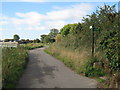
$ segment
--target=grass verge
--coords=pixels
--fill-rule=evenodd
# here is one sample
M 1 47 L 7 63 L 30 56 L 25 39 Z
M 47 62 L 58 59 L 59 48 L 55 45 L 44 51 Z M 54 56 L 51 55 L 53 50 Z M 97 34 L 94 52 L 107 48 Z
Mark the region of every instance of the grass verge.
M 57 48 L 55 44 L 53 47 L 53 45 L 51 46 L 45 50 L 45 52 L 53 56 L 62 61 L 65 65 L 69 67 L 79 74 L 83 73 L 85 76 L 90 77 L 97 77 L 104 76 L 105 74 L 103 68 L 102 70 L 100 66 L 100 68 L 94 67 L 94 63 L 96 63 L 100 61 L 96 58 L 91 58 L 91 55 L 90 55 L 88 50 L 82 49 L 80 49 L 82 50 L 78 52 L 69 50 L 65 48 L 58 47 Z
M 28 61 L 28 55 L 27 51 L 23 48 L 17 47 L 19 48 L 3 48 L 2 51 L 2 87 L 5 88 L 14 88 L 17 82 L 22 74 L 22 73 L 24 70 Z

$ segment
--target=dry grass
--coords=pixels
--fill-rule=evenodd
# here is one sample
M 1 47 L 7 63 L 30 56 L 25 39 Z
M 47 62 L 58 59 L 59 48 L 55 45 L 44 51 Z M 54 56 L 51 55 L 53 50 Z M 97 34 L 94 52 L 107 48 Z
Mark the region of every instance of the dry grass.
M 90 57 L 89 51 L 84 49 L 80 50 L 79 52 L 73 51 L 67 49 L 62 47 L 57 47 L 55 44 L 53 47 L 52 45 L 49 49 L 48 47 L 48 50 L 50 53 L 51 54 L 55 56 L 55 55 L 64 59 L 70 61 L 74 64 L 75 68 L 76 71 L 77 69 L 77 72 L 82 72 L 82 69 L 87 61 Z

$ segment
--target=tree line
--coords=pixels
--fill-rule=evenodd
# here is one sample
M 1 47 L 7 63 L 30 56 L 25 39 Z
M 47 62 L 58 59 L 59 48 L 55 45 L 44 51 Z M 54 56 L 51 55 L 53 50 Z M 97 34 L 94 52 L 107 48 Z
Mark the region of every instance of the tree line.
M 31 40 L 27 39 L 21 39 L 20 41 L 20 36 L 16 34 L 13 36 L 13 39 L 4 39 L 4 42 L 17 42 L 21 44 L 34 43 L 51 43 L 55 42 L 55 38 L 56 36 L 59 32 L 59 30 L 57 29 L 51 29 L 49 34 L 48 35 L 44 34 L 40 36 L 40 39 L 36 38 L 38 39 Z

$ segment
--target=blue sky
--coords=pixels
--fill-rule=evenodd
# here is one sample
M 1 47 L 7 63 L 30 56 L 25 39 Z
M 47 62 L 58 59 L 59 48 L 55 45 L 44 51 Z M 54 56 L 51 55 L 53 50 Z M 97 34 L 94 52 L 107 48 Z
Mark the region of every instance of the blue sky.
M 21 39 L 33 39 L 40 38 L 40 35 L 49 33 L 50 29 L 55 28 L 59 29 L 63 27 L 65 25 L 69 23 L 77 23 L 82 21 L 82 17 L 84 17 L 88 14 L 90 14 L 96 10 L 97 8 L 97 6 L 103 6 L 104 4 L 105 3 L 110 5 L 117 4 L 117 2 L 2 2 L 2 12 L 0 15 L 2 14 L 2 18 L 0 18 L 0 24 L 2 27 L 2 29 L 0 25 L 0 31 L 2 32 L 0 38 L 1 39 L 9 38 L 13 38 L 14 33 L 19 35 Z

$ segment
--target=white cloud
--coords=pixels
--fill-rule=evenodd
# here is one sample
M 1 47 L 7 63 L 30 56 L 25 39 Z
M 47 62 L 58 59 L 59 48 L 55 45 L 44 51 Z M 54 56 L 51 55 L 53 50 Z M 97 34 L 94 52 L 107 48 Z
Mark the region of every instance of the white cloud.
M 45 19 L 45 16 L 36 12 L 31 12 L 27 13 L 16 13 L 17 16 L 21 18 L 15 18 L 11 19 L 14 24 L 21 25 L 22 24 L 31 25 L 35 26 L 33 25 L 40 25 L 40 22 Z
M 32 30 L 37 31 L 37 30 L 40 31 L 38 30 L 43 31 L 48 29 L 48 28 L 44 26 L 34 26 L 36 27 L 32 26 L 28 26 L 30 27 L 26 26 L 23 28 L 20 27 L 16 29 L 20 31 L 21 30 L 25 30 L 34 31 Z
M 2 15 L 0 15 L 0 26 L 5 25 L 9 23 L 7 20 L 8 20 L 8 18 Z
M 5 29 L 1 28 L 0 27 L 0 31 L 3 31 Z
M 68 23 L 64 22 L 66 21 L 58 20 L 60 21 L 55 20 L 57 21 L 46 21 L 46 24 L 49 29 L 55 28 L 59 29 Z
M 61 9 L 56 11 L 48 12 L 47 15 L 51 20 L 59 20 L 63 19 L 61 20 L 70 19 L 79 19 L 85 16 L 88 12 L 90 10 L 93 8 L 90 4 L 82 3 L 83 4 L 73 5 L 70 7 L 66 7 L 66 9 L 64 8 L 65 9 Z
M 40 26 L 32 27 L 32 26 L 25 29 L 30 30 L 47 30 L 48 28 L 44 26 Z
M 68 7 L 63 7 L 58 9 L 54 11 L 48 12 L 45 13 L 47 14 L 42 14 L 37 12 L 33 12 L 23 13 L 18 12 L 16 13 L 16 17 L 13 18 L 9 17 L 5 17 L 5 16 L 2 18 L 4 21 L 0 23 L 0 24 L 4 24 L 4 25 L 9 23 L 11 25 L 19 27 L 17 28 L 24 27 L 24 29 L 21 28 L 21 30 L 47 30 L 52 28 L 56 28 L 58 29 L 62 28 L 66 23 L 68 19 L 70 22 L 70 20 L 75 22 L 76 20 L 78 23 L 78 19 L 79 21 L 83 19 L 81 18 L 88 14 L 88 11 L 92 10 L 93 6 L 92 8 L 92 5 L 86 3 L 82 3 L 80 4 L 72 5 Z
M 30 19 L 31 18 L 36 20 L 37 19 L 43 19 L 44 17 L 45 16 L 36 12 L 30 12 L 28 13 L 16 13 L 16 15 L 23 18 L 27 18 Z
M 0 25 L 5 25 L 9 23 L 6 21 L 0 21 Z

